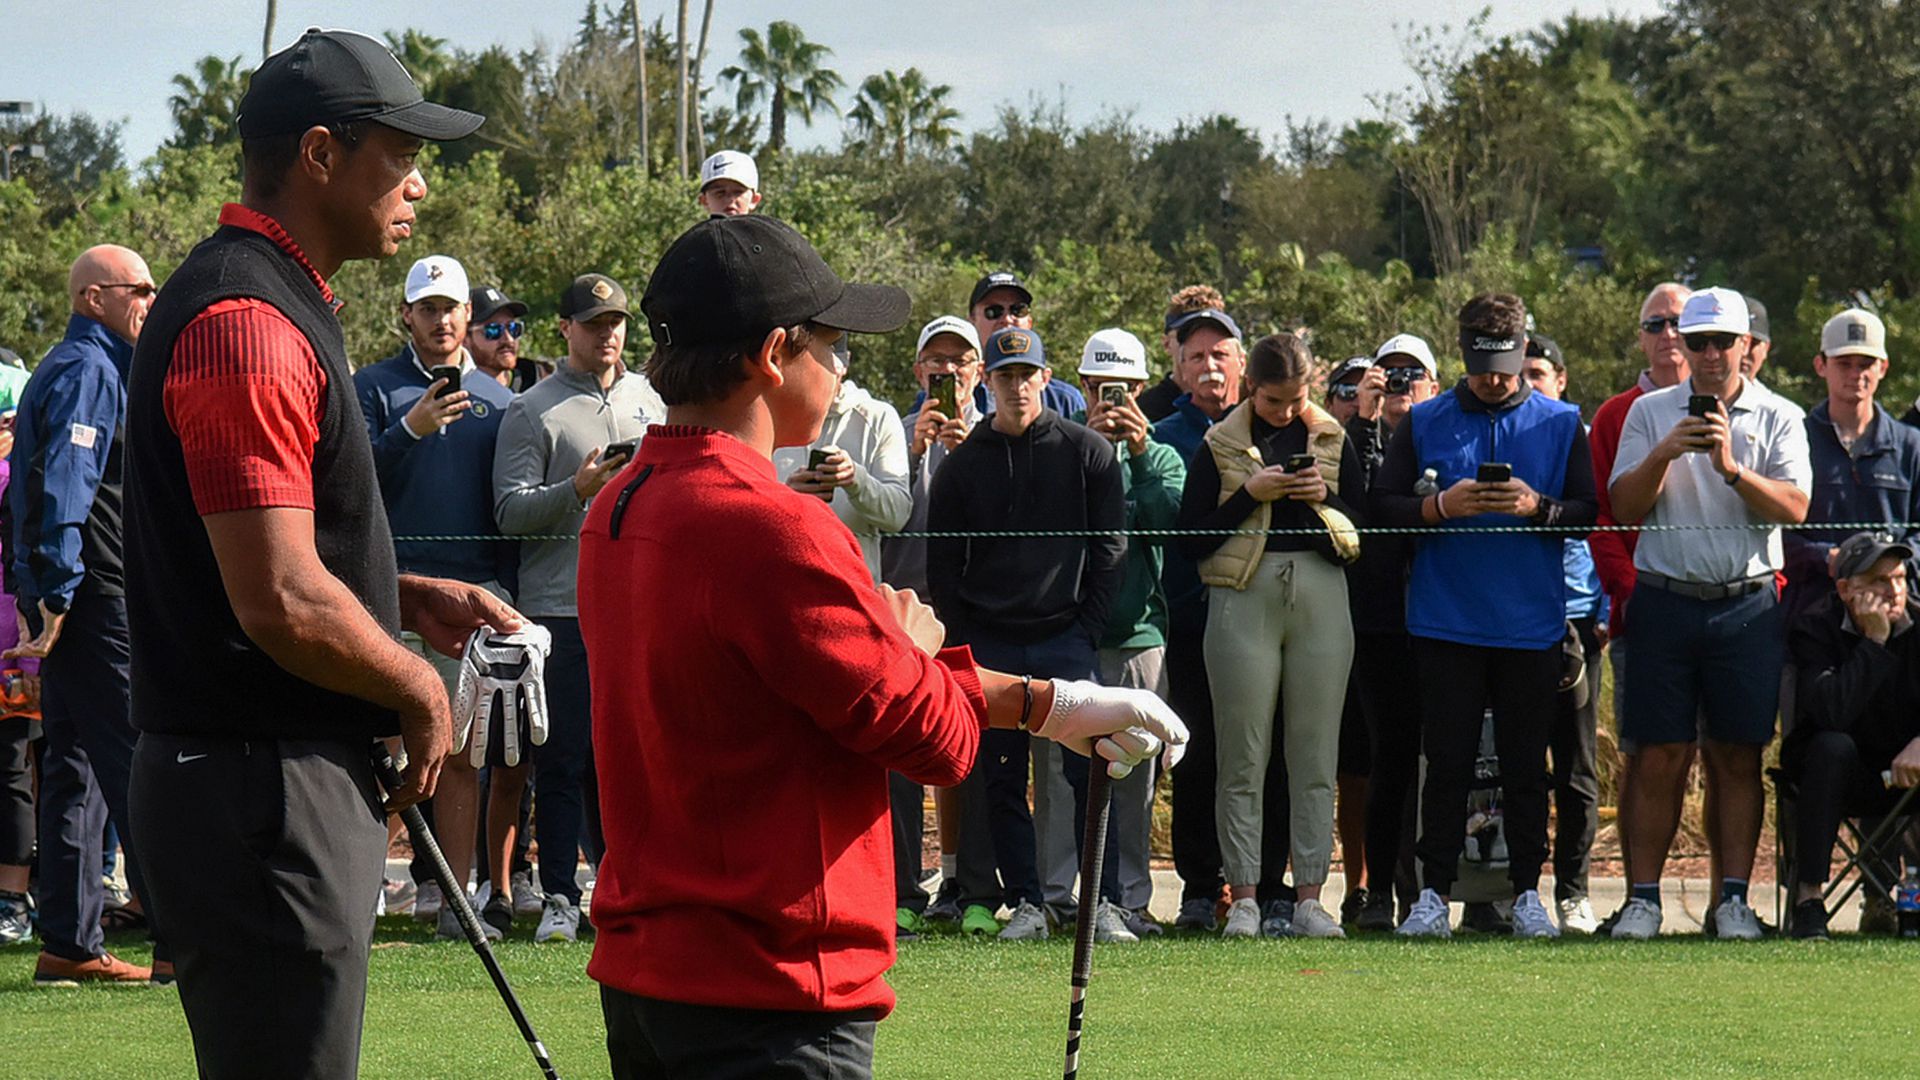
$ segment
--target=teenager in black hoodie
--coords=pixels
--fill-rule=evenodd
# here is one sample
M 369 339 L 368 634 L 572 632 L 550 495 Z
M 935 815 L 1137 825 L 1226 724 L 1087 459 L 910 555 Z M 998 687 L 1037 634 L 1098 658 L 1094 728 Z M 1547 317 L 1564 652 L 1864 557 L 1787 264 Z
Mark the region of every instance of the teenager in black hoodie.
M 948 456 L 933 482 L 927 528 L 933 532 L 1050 531 L 1112 531 L 1113 535 L 999 538 L 977 536 L 928 540 L 928 582 L 935 608 L 948 628 L 950 643 L 970 645 L 978 662 L 1053 678 L 1094 679 L 1097 671 L 1097 646 L 1123 572 L 1126 508 L 1118 460 L 1111 442 L 1044 407 L 1041 394 L 1050 377 L 1040 337 L 1031 330 L 1005 327 L 985 342 L 985 373 L 997 411 Z M 1024 731 L 985 732 L 978 762 L 963 787 L 985 791 L 1003 897 L 965 896 L 963 904 L 996 908 L 1003 900 L 1014 916 L 1000 936 L 1012 939 L 1046 937 L 1032 817 L 1027 804 L 1028 746 Z M 1068 753 L 1065 768 L 1076 795 L 1076 820 L 1084 820 L 1087 760 Z M 1099 887 L 1103 903 L 1119 902 L 1116 861 L 1109 859 Z

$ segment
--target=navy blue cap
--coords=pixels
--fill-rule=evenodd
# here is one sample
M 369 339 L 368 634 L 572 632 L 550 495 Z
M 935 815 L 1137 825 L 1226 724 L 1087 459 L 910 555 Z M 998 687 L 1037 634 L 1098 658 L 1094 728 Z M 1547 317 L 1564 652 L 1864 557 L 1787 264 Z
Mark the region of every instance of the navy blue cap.
M 1012 364 L 1026 364 L 1041 368 L 1049 368 L 1041 338 L 1035 331 L 1016 327 L 1007 327 L 994 332 L 984 344 L 984 372 L 990 372 L 1000 367 Z
M 1015 272 L 1008 270 L 996 270 L 981 277 L 976 283 L 970 295 L 968 306 L 969 310 L 981 303 L 985 296 L 995 288 L 1007 288 L 1018 292 L 1026 303 L 1031 304 L 1033 300 L 1032 294 Z
M 1241 340 L 1243 336 L 1241 329 L 1233 319 L 1225 312 L 1217 309 L 1208 309 L 1184 314 L 1170 327 L 1177 333 L 1179 341 L 1183 343 L 1202 324 L 1213 324 L 1233 339 Z

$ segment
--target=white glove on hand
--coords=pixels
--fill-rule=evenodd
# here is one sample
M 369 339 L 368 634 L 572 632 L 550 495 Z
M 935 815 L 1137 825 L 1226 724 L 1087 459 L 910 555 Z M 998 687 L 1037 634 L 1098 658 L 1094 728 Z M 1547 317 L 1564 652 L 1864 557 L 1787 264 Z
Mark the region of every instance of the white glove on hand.
M 1171 769 L 1183 756 L 1188 733 L 1183 721 L 1153 692 L 1136 688 L 1105 687 L 1088 681 L 1053 680 L 1054 698 L 1051 710 L 1042 723 L 1030 726 L 1030 732 L 1048 738 L 1083 756 L 1097 755 L 1107 760 L 1109 777 L 1123 779 L 1135 767 L 1165 750 L 1164 768 Z
M 486 764 L 496 696 L 503 702 L 500 726 L 504 761 L 508 767 L 518 766 L 521 760 L 519 703 L 524 690 L 525 715 L 532 745 L 544 745 L 547 739 L 548 723 L 544 687 L 544 662 L 551 651 L 551 634 L 544 628 L 530 622 L 518 630 L 507 634 L 484 627 L 475 630 L 464 650 L 452 712 L 455 729 L 453 752 L 458 753 L 471 742 L 470 761 L 476 769 Z

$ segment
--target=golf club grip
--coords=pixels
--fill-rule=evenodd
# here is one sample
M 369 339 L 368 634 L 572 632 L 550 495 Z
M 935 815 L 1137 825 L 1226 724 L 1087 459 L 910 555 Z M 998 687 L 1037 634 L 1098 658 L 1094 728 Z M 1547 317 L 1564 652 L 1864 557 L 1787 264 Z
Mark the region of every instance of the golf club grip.
M 1095 938 L 1099 895 L 1110 812 L 1110 779 L 1105 761 L 1096 753 L 1090 758 L 1080 877 L 1078 912 L 1071 976 L 1070 1004 L 1064 1080 L 1075 1080 L 1084 1020 L 1085 993 L 1090 980 L 1092 952 Z
M 457 879 L 416 803 L 398 812 L 415 847 L 426 855 L 442 890 L 443 903 L 451 905 L 469 943 L 478 955 L 546 1079 L 560 1080 L 554 1066 L 490 947 L 477 917 L 466 897 L 465 884 Z M 372 759 L 380 783 L 390 792 L 402 787 L 402 777 L 384 743 L 375 741 Z

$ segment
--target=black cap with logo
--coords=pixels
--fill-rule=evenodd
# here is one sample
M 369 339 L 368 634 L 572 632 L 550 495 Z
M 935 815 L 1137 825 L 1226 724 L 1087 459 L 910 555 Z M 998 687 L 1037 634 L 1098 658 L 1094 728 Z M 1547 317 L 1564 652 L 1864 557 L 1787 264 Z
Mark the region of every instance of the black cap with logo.
M 295 133 L 316 126 L 368 120 L 426 140 L 442 141 L 463 138 L 478 129 L 486 119 L 481 115 L 427 102 L 409 74 L 383 43 L 372 37 L 352 31 L 311 28 L 292 45 L 268 58 L 253 74 L 238 107 L 237 127 L 243 139 Z
M 1012 270 L 996 270 L 985 275 L 977 281 L 972 291 L 968 304 L 969 310 L 980 303 L 988 293 L 997 288 L 1007 288 L 1018 292 L 1025 303 L 1032 304 L 1033 297 L 1030 291 Z
M 910 297 L 899 287 L 845 283 L 802 235 L 785 223 L 762 214 L 710 218 L 688 230 L 673 242 L 654 270 L 641 303 L 655 345 L 674 347 L 731 343 L 765 334 L 773 329 L 810 322 L 848 332 L 886 333 L 903 325 L 910 314 Z
M 562 317 L 575 321 L 588 321 L 602 314 L 614 312 L 630 319 L 627 295 L 619 283 L 608 276 L 596 273 L 579 275 L 561 295 L 558 312 Z
M 530 310 L 525 303 L 512 299 L 494 285 L 471 288 L 469 296 L 472 324 L 477 326 L 486 322 L 494 315 L 503 311 L 516 316 L 525 316 Z

